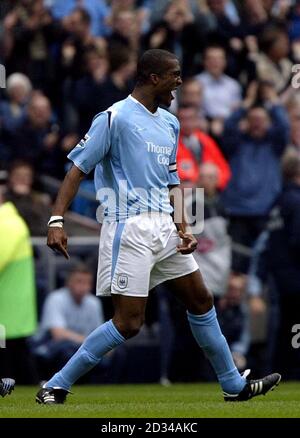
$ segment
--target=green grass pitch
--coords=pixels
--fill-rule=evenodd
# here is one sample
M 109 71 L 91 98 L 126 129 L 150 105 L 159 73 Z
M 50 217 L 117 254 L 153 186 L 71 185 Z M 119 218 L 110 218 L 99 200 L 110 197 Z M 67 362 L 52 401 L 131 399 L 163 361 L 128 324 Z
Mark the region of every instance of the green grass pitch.
M 8 418 L 23 417 L 32 418 L 73 418 L 77 417 L 86 418 L 90 417 L 99 418 L 114 418 L 118 417 L 125 418 L 203 418 L 207 417 L 212 418 L 256 418 L 260 417 L 271 418 L 300 418 L 300 383 L 282 383 L 272 392 L 264 396 L 260 396 L 247 402 L 239 403 L 224 403 L 218 385 L 214 384 L 175 384 L 169 387 L 162 387 L 158 385 L 114 385 L 92 386 L 74 386 L 73 395 L 69 395 L 66 405 L 41 406 L 35 403 L 36 387 L 23 387 L 17 386 L 13 394 L 0 400 L 0 418 Z

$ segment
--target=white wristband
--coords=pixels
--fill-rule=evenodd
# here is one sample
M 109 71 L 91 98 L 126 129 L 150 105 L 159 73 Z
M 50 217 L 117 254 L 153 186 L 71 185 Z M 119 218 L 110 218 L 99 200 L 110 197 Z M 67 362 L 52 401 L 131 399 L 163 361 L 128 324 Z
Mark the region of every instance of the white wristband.
M 49 220 L 50 223 L 51 221 L 59 219 L 63 220 L 63 216 L 51 216 Z
M 50 224 L 54 222 L 56 223 L 60 222 L 63 223 L 64 221 L 63 217 L 61 216 L 51 216 L 47 224 L 49 227 L 50 225 Z
M 50 227 L 54 227 L 63 228 L 63 223 L 61 222 L 53 222 L 55 223 L 51 223 L 47 226 L 50 228 Z

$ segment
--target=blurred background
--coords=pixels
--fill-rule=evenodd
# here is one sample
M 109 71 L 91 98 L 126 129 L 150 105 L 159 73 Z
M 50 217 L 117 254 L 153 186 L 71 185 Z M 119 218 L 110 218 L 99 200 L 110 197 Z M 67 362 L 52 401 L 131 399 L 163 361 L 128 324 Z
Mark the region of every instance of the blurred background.
M 69 164 L 66 155 L 87 132 L 94 115 L 127 96 L 133 88 L 137 59 L 145 49 L 158 48 L 170 50 L 179 57 L 182 67 L 183 84 L 169 110 L 179 118 L 181 129 L 178 153 L 178 168 L 183 187 L 204 187 L 204 232 L 197 236 L 198 246 L 194 254 L 208 287 L 212 290 L 220 322 L 239 370 L 249 367 L 256 376 L 272 371 L 282 372 L 284 379 L 300 379 L 300 349 L 292 348 L 293 326 L 300 323 L 300 90 L 300 64 L 300 0 L 0 0 L 0 62 L 6 68 L 6 87 L 0 91 L 0 322 L 6 329 L 6 349 L 0 349 L 0 376 L 15 377 L 18 383 L 36 383 L 46 379 L 71 356 L 89 333 L 98 325 L 112 316 L 111 299 L 94 297 L 100 227 L 95 218 L 97 206 L 92 173 L 81 185 L 79 193 L 66 216 L 65 226 L 69 237 L 70 262 L 46 248 L 45 239 L 52 203 Z M 167 386 L 176 381 L 215 381 L 214 374 L 192 337 L 183 307 L 177 302 L 166 283 L 150 294 L 146 323 L 138 336 L 108 355 L 84 381 L 89 383 L 158 382 Z M 191 207 L 202 200 L 191 194 L 185 201 Z

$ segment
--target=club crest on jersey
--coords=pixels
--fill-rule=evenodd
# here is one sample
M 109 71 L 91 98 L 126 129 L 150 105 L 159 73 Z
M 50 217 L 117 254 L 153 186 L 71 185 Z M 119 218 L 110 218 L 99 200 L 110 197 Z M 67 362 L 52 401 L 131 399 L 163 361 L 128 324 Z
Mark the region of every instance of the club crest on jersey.
M 136 124 L 134 126 L 134 131 L 136 132 L 145 131 L 146 129 L 146 127 L 141 127 Z
M 85 144 L 90 138 L 91 137 L 87 134 L 86 134 L 83 139 L 81 139 L 79 143 L 78 142 L 77 147 L 79 147 L 84 148 Z
M 174 129 L 171 127 L 169 127 L 169 133 L 172 141 L 175 145 L 176 139 Z
M 127 287 L 128 283 L 128 276 L 125 274 L 120 274 L 118 275 L 117 284 L 120 289 L 125 289 Z

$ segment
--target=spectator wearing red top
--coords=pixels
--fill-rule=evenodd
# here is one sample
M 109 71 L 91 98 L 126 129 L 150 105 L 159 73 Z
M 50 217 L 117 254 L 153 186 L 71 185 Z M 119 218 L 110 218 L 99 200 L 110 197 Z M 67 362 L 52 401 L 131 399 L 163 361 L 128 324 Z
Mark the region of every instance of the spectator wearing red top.
M 181 127 L 177 157 L 177 164 L 179 177 L 182 182 L 188 184 L 194 184 L 198 181 L 200 172 L 199 165 L 209 162 L 214 163 L 217 167 L 219 171 L 218 189 L 223 190 L 227 185 L 231 176 L 230 168 L 214 139 L 197 128 L 199 125 L 197 108 L 193 106 L 180 106 L 177 114 Z

